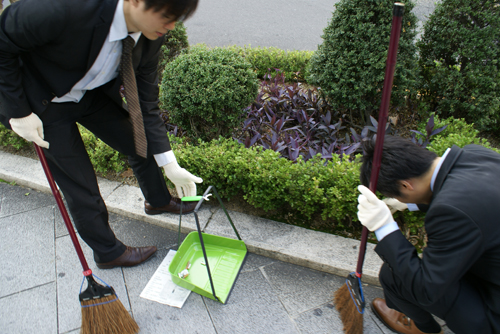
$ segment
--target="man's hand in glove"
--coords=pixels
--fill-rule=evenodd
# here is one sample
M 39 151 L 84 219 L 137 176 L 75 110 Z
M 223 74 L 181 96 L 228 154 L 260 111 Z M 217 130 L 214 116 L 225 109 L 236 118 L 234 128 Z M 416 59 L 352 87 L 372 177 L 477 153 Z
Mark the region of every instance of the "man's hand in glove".
M 30 115 L 22 118 L 11 118 L 9 122 L 13 131 L 20 136 L 30 142 L 35 142 L 39 146 L 48 149 L 50 144 L 42 139 L 44 138 L 43 126 L 42 122 L 36 114 L 32 113 Z
M 200 183 L 204 181 L 200 177 L 195 176 L 179 166 L 176 160 L 163 166 L 166 175 L 169 180 L 175 185 L 177 193 L 180 198 L 188 196 L 196 196 L 196 183 Z
M 389 208 L 383 201 L 379 200 L 375 194 L 370 191 L 367 187 L 361 185 L 357 187 L 361 193 L 358 198 L 358 218 L 362 224 L 370 231 L 375 231 L 380 228 L 390 223 L 394 222 L 391 212 Z
M 386 198 L 382 200 L 389 208 L 392 214 L 393 214 L 397 211 L 403 211 L 408 209 L 408 205 L 405 203 L 401 202 L 394 198 Z

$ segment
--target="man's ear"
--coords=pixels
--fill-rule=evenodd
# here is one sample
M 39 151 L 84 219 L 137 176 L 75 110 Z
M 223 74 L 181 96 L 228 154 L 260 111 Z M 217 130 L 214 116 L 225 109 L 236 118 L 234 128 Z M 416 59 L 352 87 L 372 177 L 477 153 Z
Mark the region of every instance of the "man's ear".
M 408 190 L 410 191 L 414 190 L 414 188 L 412 182 L 409 180 L 400 180 L 399 183 L 400 183 L 400 187 L 405 188 L 403 189 Z

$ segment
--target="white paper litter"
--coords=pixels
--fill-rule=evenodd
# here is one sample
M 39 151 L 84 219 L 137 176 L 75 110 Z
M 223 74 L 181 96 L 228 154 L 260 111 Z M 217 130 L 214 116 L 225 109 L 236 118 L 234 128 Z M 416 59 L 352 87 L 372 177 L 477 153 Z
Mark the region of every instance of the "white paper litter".
M 175 250 L 170 250 L 140 295 L 140 297 L 160 303 L 179 308 L 181 308 L 184 304 L 191 292 L 191 291 L 176 285 L 172 280 L 168 268 L 176 252 Z

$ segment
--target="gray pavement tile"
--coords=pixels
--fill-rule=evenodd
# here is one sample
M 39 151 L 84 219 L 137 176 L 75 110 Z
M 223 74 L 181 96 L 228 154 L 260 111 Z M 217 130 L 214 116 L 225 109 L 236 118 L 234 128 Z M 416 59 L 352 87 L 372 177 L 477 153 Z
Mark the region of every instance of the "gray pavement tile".
M 294 320 L 297 326 L 302 334 L 320 334 L 339 333 L 343 333 L 343 325 L 340 319 L 339 314 L 332 303 L 326 303 L 304 312 L 296 316 Z
M 21 334 L 28 333 L 51 334 L 57 333 L 57 319 L 56 290 L 55 281 L 47 284 L 17 293 L 0 299 L 0 333 L 6 333 L 13 334 L 17 333 Z
M 388 334 L 395 333 L 383 324 L 373 312 L 370 304 L 369 306 L 368 302 L 363 315 L 364 327 L 364 332 L 367 333 L 379 333 Z
M 55 281 L 54 244 L 54 221 L 51 207 L 44 207 L 38 209 L 18 214 L 0 218 L 0 259 L 0 297 L 4 296 L 40 285 Z
M 1 181 L 0 182 L 0 202 L 3 195 L 4 193 L 8 192 L 11 187 L 12 186 L 8 183 Z
M 49 197 L 46 194 L 30 188 L 15 186 L 17 187 L 9 187 L 3 190 L 2 195 L 2 199 L 0 209 L 0 217 L 5 217 L 11 215 L 20 213 L 47 206 L 55 205 L 55 201 Z
M 270 264 L 276 262 L 276 260 L 266 257 L 254 254 L 249 252 L 241 270 L 242 273 L 257 270 L 262 267 Z
M 184 305 L 182 309 L 172 307 L 139 297 L 142 291 L 161 263 L 168 252 L 168 249 L 160 249 L 155 257 L 142 265 L 130 268 L 123 268 L 126 283 L 132 307 L 132 311 L 135 319 L 141 329 L 141 334 L 171 333 L 176 334 L 189 334 L 193 333 L 206 334 L 216 333 L 203 300 L 201 296 L 195 293 L 191 293 Z
M 266 266 L 262 269 L 266 277 L 273 288 L 273 290 L 283 304 L 290 315 L 293 316 L 332 301 L 334 292 L 343 284 L 344 280 L 337 276 L 330 274 L 309 269 L 299 266 L 283 262 L 276 262 Z
M 54 203 L 54 207 L 55 227 L 55 234 L 56 238 L 68 235 L 68 231 L 66 227 L 60 211 L 56 203 Z M 63 200 L 71 222 L 73 226 L 73 228 L 76 232 L 76 226 L 75 228 L 74 222 L 67 208 L 66 202 Z
M 80 328 L 78 329 L 73 330 L 66 332 L 58 332 L 61 334 L 79 334 L 80 332 Z
M 144 246 L 155 246 L 159 249 L 169 249 L 176 246 L 178 241 L 178 232 L 164 228 L 137 220 L 114 214 L 110 214 L 109 218 L 110 224 L 117 238 L 127 245 L 135 247 Z M 183 239 L 183 235 L 181 233 L 181 243 Z
M 81 326 L 81 309 L 78 297 L 83 278 L 83 270 L 69 235 L 56 239 L 56 257 L 57 285 L 58 310 L 59 328 L 60 332 L 65 332 L 73 330 Z M 97 268 L 93 259 L 93 251 L 78 237 L 81 246 L 89 266 L 95 275 L 114 288 L 121 302 L 128 311 L 130 307 L 122 270 L 121 268 L 116 268 L 108 270 L 102 270 Z M 82 289 L 87 288 L 85 282 Z
M 260 271 L 253 271 L 240 274 L 235 284 L 234 288 L 225 305 L 204 297 L 209 312 L 218 334 L 229 333 L 299 333 L 273 289 Z
M 330 302 L 297 315 L 294 319 L 302 333 L 320 334 L 321 333 L 343 333 L 343 325 L 340 319 L 340 316 L 332 300 Z M 383 297 L 382 289 L 378 287 L 364 285 L 363 291 L 367 305 L 363 316 L 364 333 L 370 334 L 373 333 L 391 333 L 391 331 L 384 326 L 372 312 L 369 305 L 372 300 L 377 297 Z

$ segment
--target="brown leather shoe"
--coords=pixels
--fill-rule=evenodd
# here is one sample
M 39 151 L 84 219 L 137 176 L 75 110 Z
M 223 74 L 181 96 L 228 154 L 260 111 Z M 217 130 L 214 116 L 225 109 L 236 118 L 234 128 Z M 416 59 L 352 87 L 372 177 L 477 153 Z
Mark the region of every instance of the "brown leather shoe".
M 127 246 L 127 248 L 123 254 L 115 260 L 105 263 L 95 263 L 99 269 L 110 269 L 116 267 L 130 267 L 135 266 L 144 262 L 150 258 L 156 251 L 158 249 L 154 246 L 142 247 L 131 247 Z
M 154 207 L 147 201 L 144 202 L 145 206 L 145 213 L 151 215 L 159 214 L 166 212 L 170 213 L 179 214 L 181 206 L 181 200 L 178 198 L 172 198 L 170 203 L 161 207 Z M 192 212 L 195 208 L 198 202 L 184 202 L 182 209 L 183 214 Z
M 372 302 L 372 309 L 377 317 L 384 323 L 387 327 L 395 332 L 403 334 L 426 334 L 418 329 L 415 325 L 412 319 L 411 319 L 404 314 L 397 311 L 389 308 L 386 304 L 385 300 L 380 298 L 375 298 Z M 439 334 L 443 334 L 443 330 L 441 330 Z

